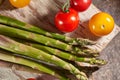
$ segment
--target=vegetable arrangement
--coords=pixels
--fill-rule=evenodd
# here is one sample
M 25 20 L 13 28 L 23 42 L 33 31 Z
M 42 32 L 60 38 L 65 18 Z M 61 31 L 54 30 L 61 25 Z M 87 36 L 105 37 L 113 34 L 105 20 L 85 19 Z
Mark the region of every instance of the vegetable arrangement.
M 102 65 L 107 63 L 103 60 L 95 58 L 100 55 L 98 54 L 99 53 L 95 50 L 90 49 L 85 46 L 90 45 L 95 44 L 95 43 L 89 40 L 80 38 L 81 39 L 74 38 L 70 38 L 63 35 L 45 31 L 41 29 L 26 23 L 20 21 L 15 19 L 0 15 L 0 47 L 2 50 L 6 50 L 4 52 L 2 51 L 1 53 L 2 55 L 0 59 L 6 61 L 20 64 L 28 66 L 39 70 L 45 73 L 47 73 L 56 77 L 60 79 L 61 80 L 70 80 L 69 78 L 65 77 L 54 70 L 51 69 L 46 66 L 41 65 L 35 62 L 40 60 L 47 63 L 52 64 L 66 70 L 70 73 L 74 75 L 79 80 L 88 80 L 88 78 L 85 72 L 80 70 L 76 63 L 77 62 L 84 62 L 93 65 Z M 15 56 L 17 55 L 21 56 L 18 58 L 20 59 L 16 60 L 18 57 Z M 3 58 L 7 56 L 9 58 Z M 60 37 L 58 39 L 58 36 L 62 36 Z M 23 58 L 22 56 L 27 56 Z M 26 60 L 26 57 L 30 57 L 28 58 Z M 33 60 L 34 58 L 35 60 L 35 61 Z M 10 52 L 5 52 L 8 51 Z M 8 53 L 10 54 L 5 54 Z M 32 57 L 32 61 L 31 59 Z M 77 65 L 74 65 L 75 64 Z
M 91 49 L 86 46 L 90 45 L 94 45 L 96 43 L 92 41 L 87 39 L 79 38 L 72 38 L 56 33 L 49 32 L 35 26 L 9 17 L 0 15 L 0 56 L 0 60 L 2 60 L 19 64 L 27 66 L 45 73 L 49 74 L 58 78 L 61 80 L 72 80 L 66 75 L 60 75 L 62 74 L 69 73 L 73 75 L 79 80 L 88 80 L 88 75 L 85 70 L 78 65 L 76 63 L 81 62 L 86 63 L 91 65 L 95 65 L 98 67 L 102 65 L 106 64 L 106 61 L 96 58 L 99 56 L 99 52 L 95 50 Z M 64 5 L 62 9 L 56 14 L 55 19 L 55 24 L 58 29 L 63 32 L 71 32 L 75 30 L 77 28 L 80 21 L 79 19 L 78 12 L 81 12 L 87 10 L 91 3 L 91 0 L 68 0 Z M 101 36 L 109 34 L 113 29 L 114 27 L 114 20 L 109 14 L 102 12 L 95 15 L 90 19 L 89 24 L 89 28 L 93 34 L 97 36 Z M 25 6 L 29 4 L 30 0 L 25 0 L 27 1 L 21 0 L 10 0 L 11 4 L 15 7 L 20 8 Z M 56 71 L 57 67 L 61 68 L 60 69 L 59 72 Z M 53 69 L 53 64 L 55 67 L 55 69 Z M 31 78 L 32 79 L 27 79 L 29 80 L 33 79 Z
M 63 6 L 62 10 L 57 13 L 55 17 L 55 24 L 58 29 L 63 32 L 71 32 L 75 30 L 78 26 L 80 22 L 80 19 L 78 13 L 81 12 L 86 11 L 89 7 L 91 4 L 92 0 L 67 0 L 67 1 Z M 96 36 L 103 36 L 109 34 L 111 31 L 112 33 L 112 31 L 114 27 L 114 20 L 111 15 L 108 15 L 110 14 L 104 12 L 100 12 L 100 13 L 94 15 L 89 21 L 89 28 L 92 33 Z

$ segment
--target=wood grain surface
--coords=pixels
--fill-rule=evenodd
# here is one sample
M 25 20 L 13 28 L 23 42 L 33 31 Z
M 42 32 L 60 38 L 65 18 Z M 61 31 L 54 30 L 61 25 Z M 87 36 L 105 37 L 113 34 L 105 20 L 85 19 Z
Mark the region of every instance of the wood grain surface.
M 75 37 L 81 37 L 93 40 L 97 42 L 97 44 L 92 46 L 88 46 L 91 48 L 98 49 L 96 50 L 102 51 L 113 38 L 120 32 L 120 29 L 116 24 L 114 30 L 109 35 L 102 37 L 97 37 L 91 34 L 88 28 L 88 22 L 91 17 L 95 14 L 101 11 L 98 9 L 93 5 L 91 5 L 89 9 L 87 11 L 80 13 L 79 14 L 81 22 L 80 22 L 79 26 L 75 31 L 70 33 L 66 33 L 66 34 L 59 31 L 55 28 L 54 21 L 54 17 L 57 12 L 61 6 L 64 1 L 65 0 L 31 0 L 31 1 L 30 5 L 24 8 L 17 9 L 10 5 L 11 4 L 7 1 L 9 0 L 5 0 L 3 4 L 0 7 L 0 14 L 12 17 L 20 20 L 37 26 L 49 31 L 54 32 L 60 33 L 66 35 L 66 36 Z M 0 80 L 23 80 L 21 79 L 22 77 L 26 78 L 36 76 L 38 72 L 33 70 L 32 69 L 27 67 L 28 68 L 19 65 L 19 66 L 14 64 L 1 61 L 0 64 L 1 68 L 0 69 Z M 108 64 L 104 66 L 99 70 L 97 72 L 93 73 L 93 77 L 91 77 L 95 80 L 119 80 L 119 78 L 117 77 L 113 77 L 118 73 L 111 74 L 114 72 L 114 68 L 112 67 L 119 66 L 119 64 L 112 64 L 111 65 L 112 61 L 111 56 L 117 59 L 114 59 L 116 63 L 118 57 L 114 56 L 111 52 L 111 54 L 105 54 L 105 50 L 104 53 L 101 53 L 101 58 L 103 58 L 106 60 L 111 60 Z M 20 75 L 18 75 L 13 71 L 13 67 L 18 70 L 14 70 Z M 48 78 L 46 79 L 43 78 L 47 78 L 43 76 L 40 80 L 48 80 Z M 53 80 L 53 78 L 49 78 L 49 80 Z M 107 50 L 112 50 L 112 48 Z M 119 55 L 117 52 L 116 55 Z M 50 77 L 49 75 L 48 77 Z

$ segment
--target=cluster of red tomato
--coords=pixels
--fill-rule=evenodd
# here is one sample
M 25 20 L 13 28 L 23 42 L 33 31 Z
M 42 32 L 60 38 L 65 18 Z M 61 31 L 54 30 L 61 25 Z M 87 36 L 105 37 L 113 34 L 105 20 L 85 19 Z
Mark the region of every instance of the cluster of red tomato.
M 62 10 L 57 13 L 55 19 L 55 23 L 57 28 L 62 31 L 65 32 L 70 32 L 74 30 L 78 27 L 79 21 L 80 23 L 78 12 L 82 12 L 86 10 L 87 10 L 91 3 L 91 0 L 69 0 L 69 3 L 67 3 L 71 5 L 68 7 L 70 7 L 67 12 L 62 11 Z
M 67 12 L 61 10 L 56 14 L 55 19 L 55 24 L 58 29 L 63 32 L 71 32 L 75 30 L 78 26 L 79 22 L 80 22 L 78 12 L 82 12 L 88 9 L 92 1 L 90 0 L 70 0 L 70 7 Z M 114 21 L 112 17 L 112 15 L 111 17 L 108 13 L 102 12 L 99 13 L 94 15 L 89 21 L 89 28 L 92 33 L 97 36 L 103 36 L 108 34 L 113 30 L 114 26 Z

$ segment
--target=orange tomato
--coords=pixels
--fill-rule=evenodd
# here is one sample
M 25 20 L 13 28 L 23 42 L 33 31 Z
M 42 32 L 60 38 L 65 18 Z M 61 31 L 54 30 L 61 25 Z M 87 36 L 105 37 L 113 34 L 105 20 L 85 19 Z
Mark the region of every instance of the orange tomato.
M 96 14 L 89 20 L 89 28 L 92 33 L 97 36 L 103 36 L 109 34 L 111 31 L 112 33 L 112 31 L 114 27 L 114 20 L 111 15 L 107 14 L 109 13 L 102 12 L 100 12 Z
M 20 8 L 27 6 L 30 2 L 30 0 L 9 0 L 11 4 L 15 7 Z

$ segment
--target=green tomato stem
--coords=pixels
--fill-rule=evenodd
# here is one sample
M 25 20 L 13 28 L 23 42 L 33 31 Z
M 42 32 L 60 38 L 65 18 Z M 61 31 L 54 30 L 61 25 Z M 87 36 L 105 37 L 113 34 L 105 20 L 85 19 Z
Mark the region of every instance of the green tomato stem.
M 70 0 L 66 0 L 68 1 L 63 5 L 62 10 L 64 12 L 69 12 L 70 4 Z

